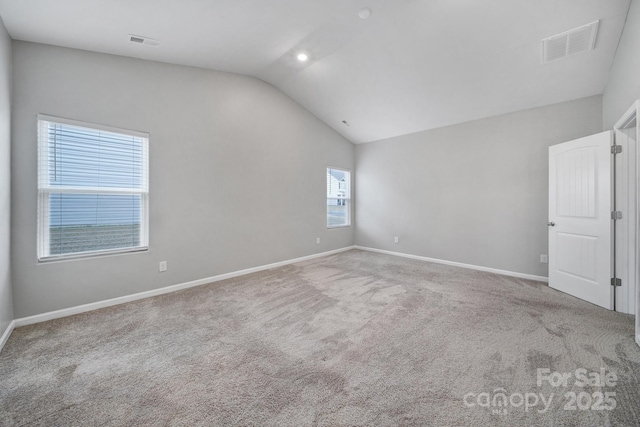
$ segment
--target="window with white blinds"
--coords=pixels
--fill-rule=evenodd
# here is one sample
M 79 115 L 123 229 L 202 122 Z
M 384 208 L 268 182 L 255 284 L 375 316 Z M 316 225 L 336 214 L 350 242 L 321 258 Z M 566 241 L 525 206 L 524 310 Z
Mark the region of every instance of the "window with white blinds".
M 333 168 L 327 168 L 327 227 L 332 228 L 350 226 L 351 222 L 351 194 L 350 171 Z
M 38 120 L 38 257 L 40 261 L 69 257 L 86 256 L 118 252 L 145 250 L 148 246 L 148 134 L 39 115 Z

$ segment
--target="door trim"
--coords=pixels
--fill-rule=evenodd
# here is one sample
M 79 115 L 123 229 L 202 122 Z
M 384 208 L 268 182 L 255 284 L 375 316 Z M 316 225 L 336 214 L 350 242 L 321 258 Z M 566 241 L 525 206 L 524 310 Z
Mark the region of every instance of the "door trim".
M 640 229 L 639 225 L 640 201 L 640 185 L 638 185 L 640 158 L 640 150 L 638 150 L 638 113 L 640 109 L 640 100 L 634 102 L 613 127 L 616 144 L 621 142 L 622 131 L 632 126 L 635 120 L 635 146 L 626 153 L 623 148 L 622 157 L 617 156 L 621 162 L 621 173 L 618 177 L 619 188 L 615 188 L 618 200 L 625 204 L 622 208 L 623 212 L 622 236 L 619 232 L 620 243 L 616 248 L 617 263 L 619 276 L 622 280 L 622 286 L 614 287 L 616 301 L 616 311 L 629 314 L 636 314 L 636 323 L 639 323 L 638 314 L 640 303 L 640 296 L 637 281 L 640 276 Z M 636 326 L 636 340 L 640 340 L 640 325 Z
M 632 159 L 635 164 L 635 172 L 626 177 L 628 182 L 635 186 L 635 190 L 633 194 L 635 197 L 635 212 L 629 216 L 629 221 L 633 221 L 636 230 L 630 230 L 627 236 L 630 242 L 627 246 L 630 250 L 626 257 L 629 265 L 629 271 L 634 276 L 633 280 L 627 280 L 626 289 L 623 295 L 626 299 L 627 310 L 625 311 L 635 315 L 635 341 L 640 347 L 640 287 L 637 282 L 640 277 L 640 182 L 640 149 L 637 148 L 640 143 L 640 100 L 636 100 L 617 122 L 614 126 L 614 135 L 625 129 L 631 128 L 635 121 L 635 134 L 636 156 Z M 635 302 L 635 309 L 631 306 L 630 302 Z

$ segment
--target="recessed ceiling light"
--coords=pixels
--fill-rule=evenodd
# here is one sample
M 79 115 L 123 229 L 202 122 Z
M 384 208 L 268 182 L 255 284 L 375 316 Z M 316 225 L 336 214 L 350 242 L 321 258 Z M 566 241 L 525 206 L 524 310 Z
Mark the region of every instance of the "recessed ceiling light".
M 358 16 L 362 19 L 366 19 L 370 17 L 372 13 L 372 10 L 369 8 L 364 8 L 359 11 Z
M 304 53 L 299 53 L 297 56 L 298 61 L 303 62 L 307 61 L 308 59 L 308 55 Z

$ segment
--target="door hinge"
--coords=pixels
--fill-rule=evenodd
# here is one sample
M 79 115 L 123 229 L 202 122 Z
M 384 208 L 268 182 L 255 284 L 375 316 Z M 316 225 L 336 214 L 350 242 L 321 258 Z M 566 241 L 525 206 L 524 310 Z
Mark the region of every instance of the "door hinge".
M 620 145 L 612 145 L 611 148 L 611 153 L 613 154 L 617 154 L 622 153 L 622 146 Z
M 611 278 L 611 286 L 621 286 L 621 279 L 619 278 Z
M 611 219 L 614 220 L 620 220 L 623 218 L 622 213 L 621 211 L 612 211 L 611 214 Z

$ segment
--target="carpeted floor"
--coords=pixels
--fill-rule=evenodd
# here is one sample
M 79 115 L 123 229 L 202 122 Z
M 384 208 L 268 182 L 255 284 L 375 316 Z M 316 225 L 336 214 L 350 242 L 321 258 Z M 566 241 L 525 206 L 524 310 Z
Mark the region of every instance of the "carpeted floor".
M 354 250 L 347 252 L 80 315 L 15 329 L 0 356 L 0 424 L 4 426 L 263 426 L 397 426 L 640 426 L 640 349 L 633 340 L 633 317 L 605 310 L 553 290 L 542 283 Z

